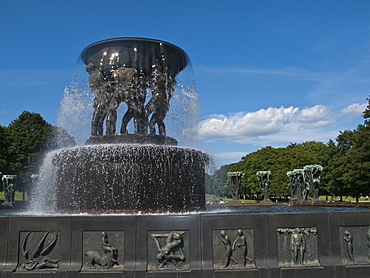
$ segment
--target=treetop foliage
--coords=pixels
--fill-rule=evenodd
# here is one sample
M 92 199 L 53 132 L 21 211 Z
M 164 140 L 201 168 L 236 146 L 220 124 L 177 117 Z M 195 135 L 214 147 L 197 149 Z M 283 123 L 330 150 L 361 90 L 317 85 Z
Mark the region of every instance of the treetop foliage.
M 53 126 L 45 121 L 40 114 L 26 111 L 23 111 L 19 117 L 11 122 L 8 127 L 4 127 L 0 126 L 0 172 L 18 176 L 18 190 L 21 191 L 27 190 L 26 186 L 30 183 L 30 176 L 38 172 L 38 168 L 45 154 L 50 151 L 58 148 L 76 145 L 73 137 L 68 134 L 65 130 L 59 127 Z

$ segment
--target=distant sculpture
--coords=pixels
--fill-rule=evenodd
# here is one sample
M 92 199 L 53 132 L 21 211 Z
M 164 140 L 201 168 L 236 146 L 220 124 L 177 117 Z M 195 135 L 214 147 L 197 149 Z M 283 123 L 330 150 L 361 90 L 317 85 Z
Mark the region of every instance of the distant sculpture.
M 312 196 L 313 200 L 318 200 L 320 183 L 321 179 L 321 175 L 323 168 L 321 165 L 307 165 L 302 169 L 295 169 L 292 171 L 288 171 L 287 174 L 289 181 L 288 187 L 290 188 L 291 194 L 291 200 L 301 200 L 305 201 L 308 200 L 309 196 Z
M 238 263 L 236 259 L 233 256 L 233 251 L 230 238 L 229 237 L 224 230 L 221 230 L 220 232 L 222 243 L 224 244 L 225 248 L 225 259 L 224 268 L 228 267 L 231 261 L 235 264 L 237 264 Z
M 31 180 L 33 184 L 37 183 L 39 176 L 38 174 L 32 174 L 31 176 Z
M 345 230 L 343 238 L 346 244 L 346 248 L 347 254 L 349 258 L 352 263 L 354 262 L 353 251 L 353 237 L 351 233 L 347 230 Z
M 243 264 L 241 265 L 246 266 L 247 259 L 250 264 L 252 261 L 252 259 L 247 256 L 247 242 L 242 230 L 238 229 L 240 230 L 237 230 L 237 236 L 233 243 L 232 248 L 233 251 L 235 251 L 238 247 L 241 251 Z
M 291 255 L 292 260 L 294 264 L 304 264 L 304 258 L 307 246 L 306 247 L 307 243 L 306 237 L 309 237 L 311 234 L 316 235 L 317 233 L 317 229 L 315 228 L 296 228 L 292 229 L 288 228 L 278 228 L 277 231 L 278 233 L 282 233 L 286 236 L 290 234 L 290 243 L 289 248 Z
M 178 262 L 181 261 L 185 261 L 186 259 L 185 255 L 183 251 L 183 239 L 184 231 L 177 231 L 175 232 L 166 233 L 160 234 L 152 234 L 151 236 L 155 242 L 158 250 L 157 259 L 159 264 L 159 268 L 163 268 L 170 261 L 177 269 L 181 268 Z M 159 238 L 165 238 L 165 242 L 162 247 Z
M 16 184 L 17 176 L 15 175 L 3 175 L 2 178 L 4 194 L 4 200 L 5 200 L 2 205 L 5 206 L 13 206 L 15 202 L 15 196 Z
M 321 165 L 308 165 L 304 166 L 305 179 L 307 186 L 305 187 L 309 190 L 305 192 L 306 196 L 304 196 L 307 200 L 307 196 L 308 192 L 312 194 L 313 200 L 318 199 L 319 195 L 319 191 L 321 179 L 321 175 L 323 168 Z
M 270 171 L 259 171 L 256 173 L 258 180 L 259 186 L 264 197 L 263 200 L 263 202 L 271 202 L 271 200 L 269 198 L 269 194 L 271 178 L 272 176 Z
M 102 243 L 101 243 L 104 254 L 103 255 L 99 252 L 94 250 L 85 252 L 85 256 L 87 257 L 90 268 L 95 268 L 95 265 L 98 265 L 103 268 L 108 269 L 112 268 L 114 265 L 118 265 L 117 256 L 118 258 L 118 252 L 117 248 L 109 244 L 107 232 L 102 232 Z
M 241 185 L 241 180 L 244 176 L 244 173 L 242 172 L 228 172 L 227 175 L 228 185 L 229 183 L 229 189 L 233 199 L 236 200 L 238 199 L 240 187 Z
M 304 177 L 304 171 L 301 169 L 295 169 L 292 171 L 287 172 L 287 176 L 288 176 L 290 181 L 288 186 L 290 187 L 291 195 L 291 199 L 294 200 L 302 200 L 303 198 L 303 193 L 305 184 Z
M 30 271 L 36 269 L 54 268 L 58 268 L 59 264 L 58 263 L 59 259 L 52 259 L 48 256 L 53 250 L 58 240 L 58 232 L 52 232 L 48 231 L 47 233 L 46 231 L 39 242 L 28 239 L 32 233 L 40 233 L 38 232 L 27 232 L 22 241 L 22 253 L 26 260 L 19 268 Z M 29 246 L 36 246 L 32 253 L 26 248 Z

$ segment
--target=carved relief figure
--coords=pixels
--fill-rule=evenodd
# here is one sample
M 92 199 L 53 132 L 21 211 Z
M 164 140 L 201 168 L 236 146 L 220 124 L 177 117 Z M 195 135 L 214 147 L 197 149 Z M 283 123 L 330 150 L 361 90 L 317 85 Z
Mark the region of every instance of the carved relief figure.
M 254 250 L 253 239 L 253 229 L 247 229 L 243 230 L 241 229 L 233 230 L 227 229 L 229 230 L 213 230 L 213 251 L 214 269 L 228 269 L 230 270 L 237 269 L 254 268 L 253 259 Z
M 352 263 L 354 262 L 353 251 L 353 237 L 351 233 L 347 230 L 344 233 L 344 234 L 343 238 L 346 243 L 346 248 L 347 254 L 349 258 Z
M 103 254 L 100 252 L 94 250 L 90 251 L 87 251 L 85 254 L 88 260 L 88 264 L 90 268 L 95 268 L 95 265 L 98 265 L 103 268 L 108 269 L 112 268 L 115 265 L 119 265 L 118 260 L 117 262 L 118 252 L 117 248 L 111 245 L 108 240 L 108 236 L 106 232 L 102 232 L 102 240 L 101 247 L 102 245 Z
M 233 249 L 231 243 L 231 241 L 229 237 L 224 230 L 221 230 L 220 233 L 222 240 L 223 245 L 224 243 L 225 249 L 225 259 L 224 268 L 228 267 L 231 260 L 234 264 L 238 264 L 237 260 L 233 257 Z
M 158 249 L 158 253 L 156 257 L 159 263 L 158 268 L 164 268 L 168 263 L 172 263 L 177 269 L 181 268 L 178 262 L 181 261 L 185 261 L 186 259 L 185 255 L 183 251 L 183 239 L 184 231 L 177 231 L 175 232 L 166 233 L 160 234 L 151 234 L 152 239 L 155 241 L 157 249 Z M 160 239 L 165 238 L 165 243 L 161 245 Z
M 317 228 L 296 228 L 292 229 L 288 228 L 278 228 L 277 231 L 278 233 L 283 234 L 287 238 L 290 234 L 289 245 L 289 249 L 292 262 L 296 265 L 297 264 L 303 265 L 305 260 L 305 256 L 307 249 L 308 244 L 307 242 L 310 236 L 312 235 L 316 236 L 317 232 Z
M 306 248 L 306 244 L 305 239 L 303 235 L 297 227 L 293 231 L 291 236 L 290 249 L 294 264 L 300 263 L 298 264 L 303 264 L 305 250 Z
M 247 242 L 242 230 L 238 229 L 240 230 L 237 230 L 237 236 L 233 243 L 232 248 L 233 251 L 235 251 L 238 247 L 241 251 L 243 263 L 241 264 L 244 266 L 246 266 L 247 259 L 250 264 L 252 261 L 252 259 L 247 256 L 247 250 L 248 252 L 247 246 Z
M 21 246 L 22 250 L 22 254 L 26 260 L 20 267 L 21 269 L 30 271 L 37 269 L 44 269 L 48 268 L 52 269 L 59 268 L 58 259 L 54 259 L 49 256 L 55 247 L 57 243 L 58 239 L 58 232 L 51 232 L 49 231 L 44 233 L 42 237 L 39 241 L 35 241 L 35 238 L 30 239 L 30 235 L 34 233 L 35 234 L 40 232 L 27 232 L 22 241 Z M 34 250 L 28 250 L 29 246 L 35 246 Z

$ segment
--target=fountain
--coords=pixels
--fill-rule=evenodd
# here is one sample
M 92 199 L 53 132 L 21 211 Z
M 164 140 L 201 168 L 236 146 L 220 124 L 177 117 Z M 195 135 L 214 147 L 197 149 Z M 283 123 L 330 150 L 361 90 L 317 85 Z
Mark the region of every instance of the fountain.
M 183 87 L 179 77 L 191 63 L 183 49 L 164 41 L 136 38 L 119 38 L 94 43 L 83 50 L 79 60 L 84 66 L 86 92 L 91 101 L 90 134 L 85 146 L 59 150 L 48 155 L 46 163 L 36 180 L 48 187 L 50 191 L 36 191 L 31 204 L 41 206 L 43 212 L 33 210 L 21 213 L 8 213 L 0 218 L 0 277 L 207 277 L 313 277 L 347 277 L 356 275 L 363 278 L 370 269 L 370 211 L 357 209 L 321 210 L 318 214 L 315 206 L 304 210 L 270 205 L 248 210 L 227 209 L 215 212 L 205 212 L 204 195 L 204 172 L 209 156 L 201 151 L 187 147 L 179 147 L 176 139 L 168 136 L 170 128 L 165 123 L 174 107 L 174 101 Z M 269 173 L 263 172 L 260 183 L 266 191 L 265 197 L 267 201 Z M 126 107 L 123 113 L 118 135 L 116 127 L 122 105 Z M 66 101 L 68 109 L 75 109 Z M 243 173 L 229 173 L 231 177 Z

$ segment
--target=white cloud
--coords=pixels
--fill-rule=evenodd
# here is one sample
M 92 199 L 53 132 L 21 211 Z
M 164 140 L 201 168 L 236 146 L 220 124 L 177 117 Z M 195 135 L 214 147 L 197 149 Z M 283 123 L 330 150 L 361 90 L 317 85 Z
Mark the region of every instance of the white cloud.
M 315 122 L 322 119 L 322 118 L 326 116 L 330 113 L 330 109 L 327 107 L 323 105 L 315 105 L 315 106 L 307 108 L 301 109 L 297 116 L 297 120 L 300 122 L 305 122 L 310 123 Z
M 292 107 L 286 108 L 282 107 L 278 108 L 273 108 L 271 107 L 267 109 L 262 109 L 256 112 L 251 112 L 247 113 L 241 112 L 232 115 L 228 117 L 224 115 L 214 115 L 210 118 L 200 123 L 198 130 L 198 137 L 202 139 L 223 138 L 227 138 L 242 139 L 246 137 L 251 137 L 278 132 L 286 123 L 290 121 L 294 115 L 300 109 Z
M 342 109 L 341 112 L 342 115 L 356 115 L 360 114 L 366 109 L 367 105 L 367 103 L 359 104 L 360 103 L 357 103 L 350 105 Z
M 302 109 L 295 107 L 286 107 L 275 108 L 271 107 L 254 112 L 245 113 L 241 112 L 229 116 L 221 115 L 213 115 L 199 124 L 198 131 L 198 138 L 205 140 L 220 138 L 227 138 L 231 140 L 240 142 L 252 138 L 259 138 L 262 136 L 268 136 L 272 134 L 284 132 L 288 136 L 294 131 L 301 131 L 307 129 L 316 129 L 321 128 L 335 122 L 335 117 L 328 107 L 320 104 L 315 106 Z

